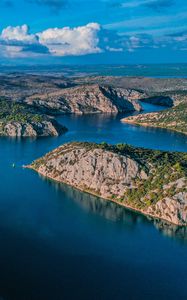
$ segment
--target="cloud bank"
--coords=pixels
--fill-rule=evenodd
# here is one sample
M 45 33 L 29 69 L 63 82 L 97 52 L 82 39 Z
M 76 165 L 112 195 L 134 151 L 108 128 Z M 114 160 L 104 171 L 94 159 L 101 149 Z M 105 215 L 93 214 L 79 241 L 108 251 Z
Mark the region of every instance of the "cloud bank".
M 18 26 L 14 27 L 10 26 L 2 30 L 0 37 L 0 55 L 8 57 L 23 57 L 40 55 L 63 56 L 76 56 L 100 53 L 109 49 L 111 49 L 107 51 L 118 51 L 118 47 L 111 45 L 111 41 L 113 38 L 116 39 L 108 30 L 104 30 L 98 23 L 89 23 L 86 25 L 73 28 L 68 27 L 58 28 L 50 28 L 38 33 L 32 34 L 29 31 L 29 27 L 26 25 Z
M 98 34 L 101 29 L 100 25 L 96 23 L 90 23 L 85 26 L 78 27 L 74 28 L 67 27 L 61 28 L 51 28 L 37 34 L 40 43 L 48 48 L 51 54 L 57 56 L 80 55 L 90 54 L 94 53 L 98 53 L 102 51 L 98 45 L 99 43 L 99 39 Z
M 175 50 L 183 50 L 187 49 L 187 32 L 185 31 L 179 32 L 174 34 L 154 35 L 146 33 L 118 34 L 116 31 L 104 28 L 99 23 L 89 23 L 86 25 L 72 28 L 68 27 L 58 28 L 49 28 L 41 32 L 35 33 L 30 33 L 28 25 L 16 26 L 8 26 L 7 28 L 3 29 L 0 35 L 0 56 L 10 58 L 22 58 L 44 56 L 58 57 L 73 56 L 78 56 L 92 54 L 96 54 L 104 52 L 122 52 L 128 51 L 130 52 L 135 51 L 141 48 L 162 48 L 169 47 Z

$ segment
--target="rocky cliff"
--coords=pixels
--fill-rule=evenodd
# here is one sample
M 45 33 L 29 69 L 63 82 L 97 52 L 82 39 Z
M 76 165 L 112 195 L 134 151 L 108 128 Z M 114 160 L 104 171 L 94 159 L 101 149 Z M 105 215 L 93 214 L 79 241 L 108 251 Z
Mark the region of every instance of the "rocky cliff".
M 0 136 L 21 137 L 29 137 L 50 136 L 57 136 L 66 132 L 68 130 L 63 126 L 59 124 L 54 120 L 44 120 L 42 121 L 37 121 L 39 122 L 33 121 L 27 121 L 23 122 L 19 121 L 13 121 L 1 122 L 0 120 Z
M 179 103 L 183 101 L 187 101 L 187 79 L 183 78 L 160 78 L 138 77 L 112 76 L 89 76 L 87 77 L 83 77 L 75 78 L 74 81 L 75 84 L 86 84 L 84 83 L 91 84 L 98 83 L 101 85 L 108 85 L 112 87 L 138 91 L 141 92 L 141 99 L 145 102 L 158 105 L 168 106 L 170 107 Z
M 58 148 L 32 163 L 29 167 L 35 170 L 44 176 L 70 185 L 79 189 L 112 201 L 156 218 L 163 219 L 178 225 L 187 225 L 187 189 L 186 162 L 187 154 L 171 153 L 136 148 L 126 145 L 111 146 L 106 144 L 78 143 L 69 143 Z
M 115 113 L 120 112 L 139 111 L 141 110 L 141 106 L 138 101 L 141 97 L 142 93 L 134 90 L 115 88 L 108 87 L 95 84 L 96 85 L 85 85 L 69 88 L 64 89 L 60 89 L 54 92 L 41 94 L 36 94 L 32 96 L 26 98 L 26 103 L 30 105 L 38 108 L 45 112 L 50 113 L 56 114 L 63 113 L 76 113 L 80 114 L 87 113 Z
M 9 101 L 0 100 L 0 136 L 25 137 L 49 136 L 56 136 L 65 132 L 67 129 L 56 121 L 55 119 L 46 115 L 38 113 L 30 107 L 26 105 Z

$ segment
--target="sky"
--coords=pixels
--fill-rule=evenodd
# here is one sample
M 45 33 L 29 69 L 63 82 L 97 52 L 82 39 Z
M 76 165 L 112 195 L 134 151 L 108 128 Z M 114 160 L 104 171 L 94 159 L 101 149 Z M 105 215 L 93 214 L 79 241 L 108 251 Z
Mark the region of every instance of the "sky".
M 3 64 L 74 64 L 134 64 L 157 63 L 187 63 L 187 0 L 0 0 L 0 63 Z

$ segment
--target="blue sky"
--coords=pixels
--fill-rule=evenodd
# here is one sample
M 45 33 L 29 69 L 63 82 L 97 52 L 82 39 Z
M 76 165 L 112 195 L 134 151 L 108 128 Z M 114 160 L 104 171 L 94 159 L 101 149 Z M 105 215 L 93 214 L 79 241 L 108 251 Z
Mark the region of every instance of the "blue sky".
M 111 63 L 115 64 L 142 63 L 168 63 L 187 62 L 187 0 L 94 0 L 0 0 L 0 63 L 16 63 L 20 64 L 27 63 L 72 63 L 76 64 L 83 63 Z

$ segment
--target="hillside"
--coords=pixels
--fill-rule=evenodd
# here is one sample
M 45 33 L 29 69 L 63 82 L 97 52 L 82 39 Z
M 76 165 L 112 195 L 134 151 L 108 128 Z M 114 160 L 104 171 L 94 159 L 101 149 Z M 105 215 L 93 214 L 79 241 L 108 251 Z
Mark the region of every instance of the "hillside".
M 172 130 L 186 134 L 187 134 L 187 102 L 183 102 L 179 104 L 178 105 L 166 110 L 160 112 L 143 114 L 135 116 L 132 116 L 122 119 L 122 122 L 144 126 L 157 127 Z
M 65 132 L 66 128 L 60 125 L 57 121 L 52 118 L 45 115 L 39 114 L 37 113 L 27 105 L 3 100 L 0 100 L 0 136 L 25 137 L 49 136 L 56 136 Z
M 46 177 L 68 184 L 81 190 L 115 202 L 126 207 L 136 210 L 146 215 L 165 220 L 178 225 L 187 225 L 187 153 L 173 153 L 143 149 L 121 144 L 114 146 L 109 145 L 105 143 L 101 144 L 87 143 L 69 143 L 58 148 L 32 163 L 29 167 Z
M 115 113 L 119 112 L 140 111 L 141 107 L 138 101 L 142 96 L 142 93 L 134 90 L 129 90 L 117 88 L 113 88 L 106 86 L 101 86 L 96 84 L 94 85 L 83 85 L 75 87 L 63 89 L 60 89 L 54 92 L 41 94 L 35 94 L 32 96 L 26 98 L 26 103 L 37 108 L 42 110 L 48 113 L 56 114 L 65 113 L 75 113 L 79 114 L 92 113 Z

